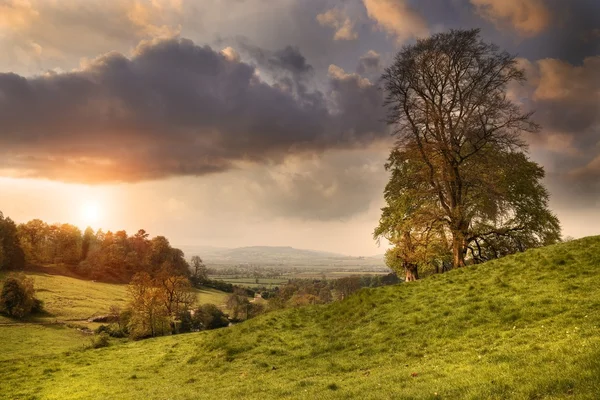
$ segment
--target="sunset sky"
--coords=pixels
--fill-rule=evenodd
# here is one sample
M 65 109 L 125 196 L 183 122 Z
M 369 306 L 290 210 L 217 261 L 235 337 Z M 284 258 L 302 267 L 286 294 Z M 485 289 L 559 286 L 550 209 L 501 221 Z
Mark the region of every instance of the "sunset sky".
M 174 245 L 209 245 L 213 246 L 282 245 L 360 255 L 383 253 L 371 237 L 383 203 L 382 192 L 388 176 L 383 167 L 392 142 L 383 120 L 382 96 L 376 80 L 401 47 L 425 36 L 453 28 L 481 28 L 483 38 L 517 55 L 528 76 L 527 85 L 510 88 L 510 96 L 528 110 L 536 110 L 534 119 L 544 127 L 538 135 L 528 137 L 531 158 L 545 166 L 552 207 L 561 220 L 564 235 L 578 237 L 600 233 L 600 1 L 594 0 L 25 0 L 0 0 L 0 211 L 21 223 L 33 218 L 133 233 L 142 227 L 152 235 L 166 235 Z

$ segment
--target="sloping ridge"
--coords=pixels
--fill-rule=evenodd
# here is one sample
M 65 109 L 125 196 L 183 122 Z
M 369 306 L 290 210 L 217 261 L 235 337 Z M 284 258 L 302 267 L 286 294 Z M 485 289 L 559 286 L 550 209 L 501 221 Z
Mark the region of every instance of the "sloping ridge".
M 130 343 L 86 354 L 93 358 L 92 365 L 77 371 L 77 378 L 70 377 L 78 368 L 72 358 L 62 372 L 42 389 L 58 395 L 53 387 L 67 386 L 75 393 L 83 394 L 90 385 L 98 389 L 89 398 L 105 398 L 118 393 L 120 398 L 307 398 L 428 398 L 459 399 L 558 398 L 597 399 L 600 395 L 600 240 L 597 236 L 534 250 L 411 283 L 375 289 L 365 289 L 343 301 L 326 306 L 316 306 L 274 312 L 228 329 Z M 104 381 L 113 382 L 113 389 L 99 385 Z M 145 380 L 131 380 L 132 373 Z

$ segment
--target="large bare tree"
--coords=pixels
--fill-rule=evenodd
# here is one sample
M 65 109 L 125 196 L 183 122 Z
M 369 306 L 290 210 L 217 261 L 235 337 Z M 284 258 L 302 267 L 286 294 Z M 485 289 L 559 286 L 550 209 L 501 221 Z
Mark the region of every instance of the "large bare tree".
M 548 193 L 541 183 L 544 173 L 542 168 L 527 158 L 523 132 L 536 133 L 540 128 L 531 118 L 531 113 L 525 112 L 506 95 L 510 82 L 523 82 L 525 77 L 514 56 L 480 39 L 478 30 L 453 30 L 446 33 L 440 33 L 403 48 L 382 77 L 388 111 L 388 123 L 393 126 L 397 141 L 387 165 L 393 174 L 385 194 L 387 204 L 374 236 L 390 238 L 401 250 L 400 254 L 425 254 L 432 246 L 433 240 L 437 249 L 447 240 L 454 267 L 462 267 L 469 255 L 475 262 L 512 252 L 557 241 L 561 235 L 558 220 L 548 209 Z

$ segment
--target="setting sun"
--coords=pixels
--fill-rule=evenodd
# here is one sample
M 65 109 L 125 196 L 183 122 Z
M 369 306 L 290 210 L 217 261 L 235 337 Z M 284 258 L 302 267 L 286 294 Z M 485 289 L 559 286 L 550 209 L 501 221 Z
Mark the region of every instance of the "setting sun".
M 81 207 L 80 213 L 81 219 L 83 224 L 88 225 L 93 225 L 97 224 L 100 220 L 101 215 L 101 211 L 99 205 L 93 202 L 84 203 Z

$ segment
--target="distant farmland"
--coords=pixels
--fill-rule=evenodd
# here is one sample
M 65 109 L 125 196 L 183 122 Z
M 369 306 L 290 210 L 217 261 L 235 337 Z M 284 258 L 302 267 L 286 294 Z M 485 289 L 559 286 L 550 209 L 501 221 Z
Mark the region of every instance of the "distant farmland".
M 387 275 L 389 271 L 382 272 L 366 271 L 330 271 L 332 270 L 318 271 L 310 270 L 301 272 L 287 273 L 283 274 L 279 277 L 269 278 L 258 278 L 248 275 L 249 276 L 235 275 L 225 275 L 219 274 L 213 275 L 209 275 L 209 279 L 214 280 L 220 280 L 238 286 L 250 288 L 264 288 L 271 289 L 275 287 L 285 285 L 289 280 L 296 279 L 321 279 L 332 280 L 352 276 L 362 276 L 366 275 L 370 276 L 383 275 Z

